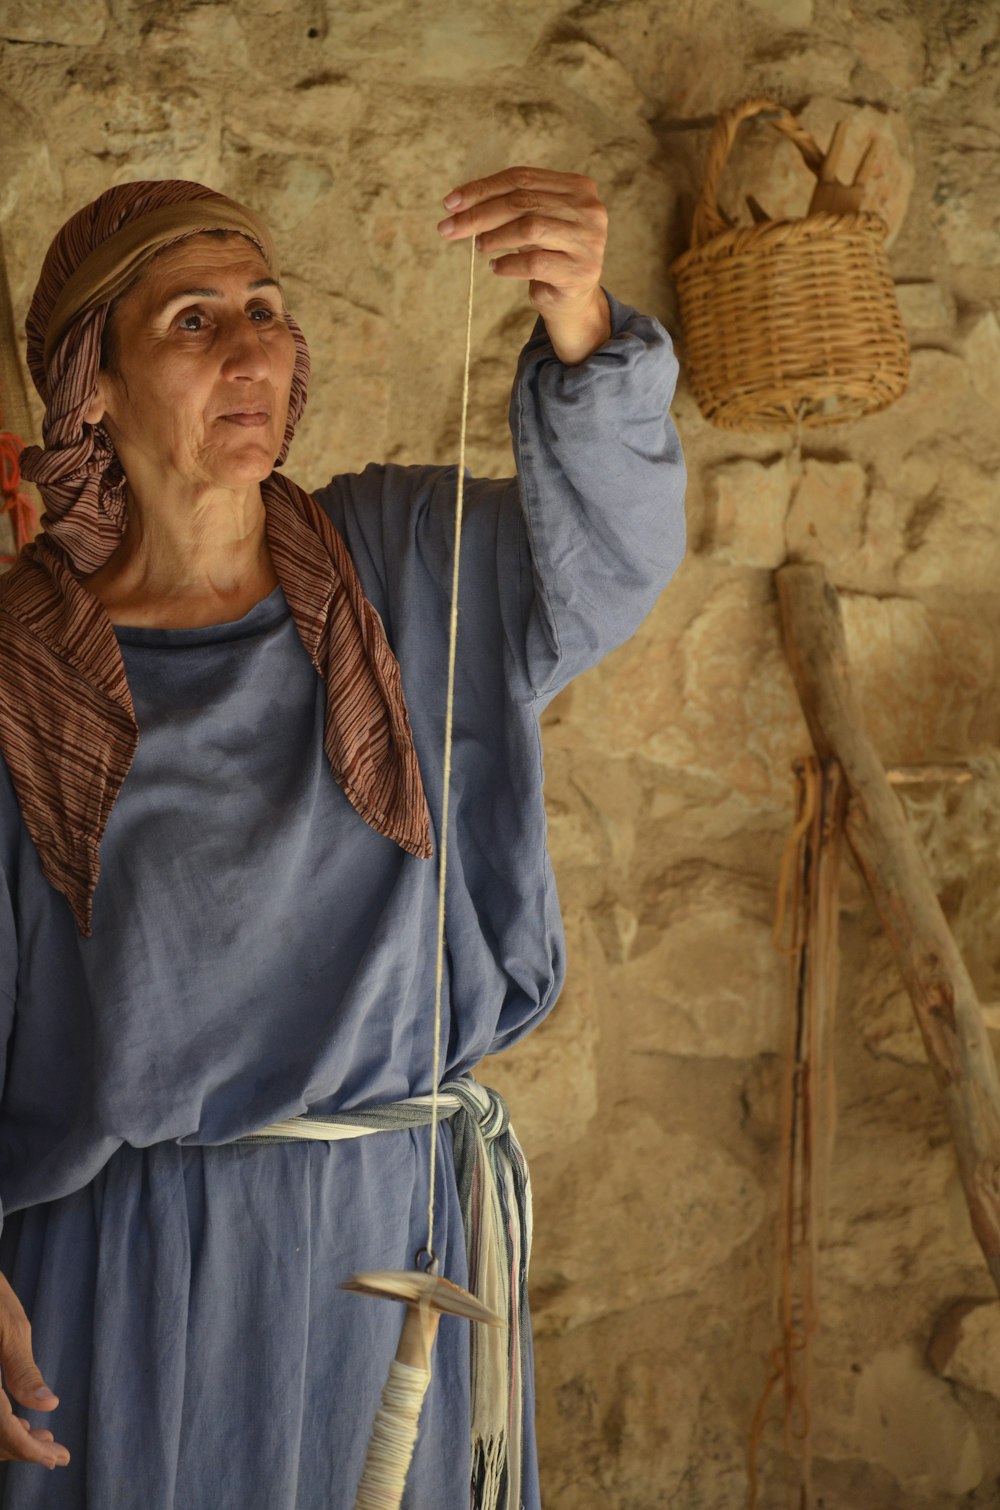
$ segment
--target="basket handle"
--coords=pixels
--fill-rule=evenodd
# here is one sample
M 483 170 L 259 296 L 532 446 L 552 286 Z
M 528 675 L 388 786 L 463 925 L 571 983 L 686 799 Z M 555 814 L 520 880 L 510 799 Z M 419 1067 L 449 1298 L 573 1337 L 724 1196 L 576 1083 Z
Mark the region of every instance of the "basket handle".
M 715 123 L 709 143 L 704 184 L 693 217 L 691 240 L 692 249 L 698 248 L 706 241 L 730 228 L 718 207 L 717 196 L 718 186 L 740 125 L 744 120 L 763 114 L 769 116 L 770 124 L 788 137 L 798 149 L 808 167 L 818 176 L 825 158 L 812 136 L 800 127 L 794 116 L 783 106 L 766 97 L 759 96 L 746 99 L 720 114 Z

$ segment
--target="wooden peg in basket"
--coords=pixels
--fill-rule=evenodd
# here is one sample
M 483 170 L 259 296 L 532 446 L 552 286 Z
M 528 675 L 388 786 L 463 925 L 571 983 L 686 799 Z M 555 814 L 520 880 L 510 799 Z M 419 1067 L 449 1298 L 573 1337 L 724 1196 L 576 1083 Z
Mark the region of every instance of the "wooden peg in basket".
M 853 180 L 850 184 L 841 183 L 836 176 L 846 141 L 847 123 L 841 119 L 835 126 L 828 150 L 819 169 L 816 186 L 806 214 L 830 213 L 839 215 L 858 213 L 861 209 L 866 183 L 872 165 L 874 144 L 869 142 Z

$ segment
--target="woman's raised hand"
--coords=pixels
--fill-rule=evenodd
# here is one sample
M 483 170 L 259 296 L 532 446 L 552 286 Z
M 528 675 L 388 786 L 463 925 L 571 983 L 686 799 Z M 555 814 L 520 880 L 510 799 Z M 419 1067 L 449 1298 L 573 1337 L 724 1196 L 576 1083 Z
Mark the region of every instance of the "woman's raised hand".
M 445 207 L 453 213 L 437 227 L 443 237 L 456 240 L 476 235 L 478 249 L 490 258 L 493 271 L 499 276 L 529 280 L 529 301 L 544 319 L 556 353 L 564 363 L 579 363 L 611 335 L 610 312 L 600 284 L 609 218 L 592 179 L 584 176 L 529 167 L 516 167 L 460 186 L 444 199 Z
M 30 1325 L 18 1298 L 4 1276 L 0 1274 L 0 1370 L 4 1387 L 22 1406 L 35 1410 L 52 1410 L 58 1405 L 58 1399 L 47 1387 L 33 1358 Z M 31 1426 L 26 1418 L 16 1416 L 6 1395 L 0 1390 L 0 1459 L 36 1462 L 51 1468 L 67 1464 L 71 1458 L 68 1449 L 55 1442 L 51 1431 Z

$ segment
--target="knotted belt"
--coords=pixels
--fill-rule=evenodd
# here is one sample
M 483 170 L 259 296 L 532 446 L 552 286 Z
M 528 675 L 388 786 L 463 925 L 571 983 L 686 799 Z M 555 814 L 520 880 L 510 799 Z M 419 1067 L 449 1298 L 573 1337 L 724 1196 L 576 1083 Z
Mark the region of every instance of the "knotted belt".
M 442 1083 L 438 1097 L 438 1117 L 449 1122 L 453 1137 L 455 1170 L 466 1241 L 470 1290 L 493 1311 L 508 1318 L 508 1330 L 471 1326 L 472 1432 L 472 1510 L 517 1510 L 520 1500 L 524 1390 L 528 1356 L 527 1274 L 532 1230 L 531 1191 L 527 1165 L 501 1095 L 467 1076 Z M 231 1141 L 238 1143 L 271 1143 L 299 1140 L 338 1140 L 427 1125 L 432 1121 L 432 1097 L 425 1096 L 319 1117 L 306 1114 L 277 1122 Z

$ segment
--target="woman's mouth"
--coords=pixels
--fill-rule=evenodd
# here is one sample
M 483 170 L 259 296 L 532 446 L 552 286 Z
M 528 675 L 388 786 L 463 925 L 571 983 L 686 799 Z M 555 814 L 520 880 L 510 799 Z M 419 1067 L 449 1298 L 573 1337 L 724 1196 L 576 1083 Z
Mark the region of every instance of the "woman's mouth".
M 267 411 L 256 411 L 252 412 L 236 412 L 219 417 L 227 422 L 249 427 L 258 427 L 267 424 L 269 420 L 269 415 Z

